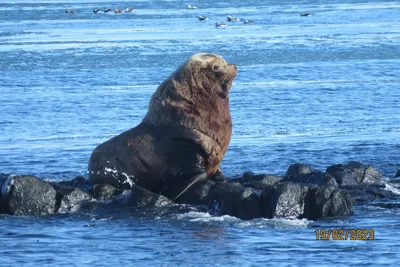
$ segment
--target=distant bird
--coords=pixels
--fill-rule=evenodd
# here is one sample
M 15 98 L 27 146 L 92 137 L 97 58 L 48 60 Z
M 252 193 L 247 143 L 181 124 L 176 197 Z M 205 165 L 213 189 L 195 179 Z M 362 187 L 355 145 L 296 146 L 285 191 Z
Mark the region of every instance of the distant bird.
M 106 8 L 105 10 L 104 8 L 104 13 L 107 13 L 112 11 L 112 9 Z
M 218 28 L 224 28 L 228 26 L 228 25 L 224 23 L 220 23 L 218 22 L 214 25 Z
M 240 18 L 236 18 L 229 15 L 228 17 L 227 15 L 227 21 L 235 22 L 239 22 L 241 19 Z
M 209 18 L 205 16 L 198 16 L 199 20 L 203 21 L 204 20 L 209 20 Z
M 95 14 L 99 13 L 103 13 L 103 11 L 98 9 L 94 9 L 93 12 L 93 13 L 97 13 Z
M 122 10 L 120 9 L 116 9 L 113 11 L 117 14 L 122 13 Z
M 67 9 L 66 11 L 65 9 L 65 13 L 67 13 L 71 14 L 75 13 L 75 11 L 71 9 Z
M 189 5 L 188 4 L 187 9 L 197 9 L 197 7 L 195 6 Z
M 251 20 L 244 20 L 244 24 L 256 24 L 256 22 Z
M 125 8 L 125 12 L 133 12 L 134 11 L 133 8 Z
M 306 17 L 307 16 L 312 16 L 312 13 L 300 13 L 300 16 Z

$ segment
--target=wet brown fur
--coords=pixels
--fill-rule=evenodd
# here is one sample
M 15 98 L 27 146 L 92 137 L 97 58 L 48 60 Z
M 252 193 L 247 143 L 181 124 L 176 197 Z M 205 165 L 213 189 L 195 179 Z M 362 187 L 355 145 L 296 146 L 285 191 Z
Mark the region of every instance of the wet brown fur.
M 165 193 L 166 188 L 170 187 L 174 179 L 186 171 L 187 166 L 197 162 L 204 168 L 208 176 L 215 174 L 230 142 L 232 127 L 232 123 L 229 110 L 229 91 L 237 72 L 236 66 L 232 64 L 227 64 L 223 58 L 214 54 L 196 54 L 181 66 L 157 88 L 150 101 L 148 111 L 142 122 L 134 128 L 123 133 L 100 145 L 93 151 L 89 164 L 89 178 L 95 183 L 107 182 L 119 186 L 125 176 L 131 176 L 136 184 L 157 193 Z M 111 173 L 104 170 L 113 169 Z

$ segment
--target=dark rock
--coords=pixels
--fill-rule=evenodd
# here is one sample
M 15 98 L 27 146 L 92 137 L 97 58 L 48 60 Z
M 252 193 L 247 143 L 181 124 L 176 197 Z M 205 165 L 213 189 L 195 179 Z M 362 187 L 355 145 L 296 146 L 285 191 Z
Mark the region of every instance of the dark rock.
M 272 185 L 284 179 L 283 178 L 282 176 L 271 175 L 269 174 L 257 174 L 259 175 L 254 175 L 250 180 L 242 183 L 243 186 L 246 186 L 251 187 L 257 189 L 262 189 L 266 186 Z
M 362 164 L 358 162 L 351 162 L 347 164 L 339 164 L 331 166 L 327 168 L 326 172 L 335 177 L 336 181 L 339 185 L 356 185 L 364 183 L 365 184 L 371 184 L 376 183 L 378 184 L 383 183 L 383 175 L 377 171 L 374 167 L 370 166 L 367 167 Z
M 375 168 L 371 166 L 368 166 L 365 171 L 364 176 L 361 182 L 365 184 L 382 184 L 384 179 L 384 176 Z
M 334 186 L 337 187 L 338 185 L 337 181 L 336 181 L 335 177 L 334 177 L 328 173 L 325 173 L 324 178 L 324 185 L 330 186 Z
M 214 187 L 212 191 L 210 201 L 211 209 L 218 213 L 231 215 L 237 217 L 238 211 L 238 202 L 242 195 L 244 191 L 244 187 L 238 183 L 217 183 Z
M 255 173 L 250 171 L 248 171 L 244 173 L 241 181 L 243 182 L 247 182 L 252 181 L 252 179 L 255 175 Z
M 302 164 L 297 163 L 290 166 L 287 171 L 285 175 L 285 181 L 288 181 L 298 183 L 307 183 L 321 185 L 327 184 L 332 185 L 337 184 L 334 178 L 332 177 L 326 177 L 326 174 L 318 170 L 313 170 L 310 166 Z
M 220 167 L 216 170 L 218 171 L 210 178 L 215 182 L 226 182 L 227 179 L 226 178 L 223 173 L 222 169 Z
M 292 219 L 299 218 L 304 212 L 304 195 L 308 188 L 297 184 L 291 183 L 278 183 L 278 184 L 264 188 L 261 201 L 262 205 L 262 212 L 264 217 L 269 218 L 285 218 Z
M 298 163 L 290 165 L 285 175 L 285 179 L 289 181 L 296 181 L 297 177 L 301 175 L 304 175 L 309 174 L 313 172 L 313 170 L 310 166 L 303 164 Z
M 154 193 L 136 185 L 133 185 L 131 190 L 131 194 L 128 200 L 129 205 L 136 207 L 150 207 L 154 206 L 159 207 L 165 206 L 173 204 L 173 201 L 170 200 L 164 196 L 159 194 Z
M 396 173 L 394 177 L 395 178 L 400 177 L 400 168 Z
M 10 175 L 3 183 L 1 193 L 3 212 L 12 215 L 43 215 L 54 214 L 56 211 L 56 190 L 47 182 L 33 176 L 25 175 L 15 176 L 17 175 Z
M 83 187 L 89 185 L 89 182 L 85 177 L 81 176 L 77 176 L 77 177 L 69 181 L 61 181 L 57 183 L 63 186 L 79 187 Z
M 321 187 L 317 186 L 312 186 L 306 194 L 304 202 L 304 214 L 302 217 L 307 219 L 316 220 L 322 218 L 328 217 L 345 216 L 353 214 L 352 207 L 351 199 L 348 193 L 345 191 L 333 186 L 325 186 Z
M 212 210 L 221 214 L 225 214 L 237 217 L 241 219 L 251 219 L 261 217 L 261 207 L 260 196 L 262 191 L 251 188 L 245 188 L 238 183 L 217 183 L 214 187 L 211 194 L 210 205 L 209 205 Z
M 261 217 L 262 216 L 261 201 L 261 190 L 253 189 L 255 188 L 246 187 L 242 194 L 237 217 L 241 219 L 247 220 Z
M 91 200 L 92 200 L 92 196 L 88 193 L 78 188 L 74 187 L 65 187 L 58 190 L 57 191 L 60 201 L 59 206 L 58 212 L 60 213 L 73 212 L 77 211 L 81 206 Z
M 210 201 L 210 196 L 211 188 L 215 186 L 216 182 L 209 180 L 205 180 L 207 181 L 201 182 L 196 184 L 191 187 L 177 199 L 176 203 L 182 203 L 196 205 L 207 205 Z
M 89 193 L 96 199 L 101 201 L 108 200 L 114 197 L 122 194 L 124 190 L 113 186 L 108 184 L 95 184 L 89 189 Z
M 290 180 L 288 179 L 284 179 L 287 181 L 298 183 L 308 183 L 320 185 L 324 185 L 325 183 L 325 173 L 322 172 L 317 170 L 313 170 L 312 172 L 304 174 L 300 174 L 297 176 L 296 177 L 292 176 L 291 175 Z
M 237 182 L 244 186 L 245 187 L 251 187 L 257 189 L 261 189 L 265 187 L 266 186 L 274 184 L 284 179 L 283 178 L 282 176 L 273 175 L 269 174 L 256 174 L 252 172 L 244 172 L 243 177 L 237 178 L 232 178 L 228 180 L 231 182 Z
M 354 204 L 356 205 L 365 204 L 380 199 L 397 199 L 398 197 L 399 196 L 392 192 L 391 191 L 385 190 L 386 185 L 373 184 L 367 185 L 369 184 L 362 184 L 357 186 L 353 185 L 341 186 L 341 188 L 346 190 L 350 195 Z

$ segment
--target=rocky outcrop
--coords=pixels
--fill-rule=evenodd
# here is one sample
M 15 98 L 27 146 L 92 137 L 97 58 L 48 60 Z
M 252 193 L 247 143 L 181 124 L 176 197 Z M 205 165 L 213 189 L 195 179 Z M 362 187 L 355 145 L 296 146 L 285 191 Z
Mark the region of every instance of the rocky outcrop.
M 246 220 L 262 217 L 267 218 L 307 219 L 316 220 L 331 217 L 353 215 L 352 205 L 360 205 L 369 204 L 392 208 L 400 206 L 395 200 L 399 200 L 400 184 L 395 179 L 388 183 L 380 172 L 371 166 L 366 166 L 357 162 L 351 162 L 347 164 L 339 164 L 328 167 L 326 172 L 316 170 L 305 164 L 294 164 L 290 166 L 284 176 L 247 172 L 241 177 L 229 179 L 225 179 L 221 171 L 217 178 L 196 184 L 179 197 L 175 202 L 207 207 L 211 213 L 226 214 Z M 36 177 L 27 175 L 12 175 L 0 174 L 0 212 L 15 215 L 41 215 L 74 212 L 93 200 L 120 203 L 139 208 L 171 206 L 174 202 L 161 195 L 153 193 L 141 187 L 134 185 L 127 191 L 108 184 L 91 184 L 83 177 L 78 177 L 70 181 L 52 182 L 47 182 Z
M 388 190 L 385 185 L 388 181 L 384 177 L 377 169 L 372 166 L 366 166 L 359 162 L 354 162 L 354 161 L 347 164 L 338 164 L 328 167 L 325 172 L 318 171 L 313 169 L 309 166 L 304 164 L 294 164 L 289 167 L 285 176 L 285 180 L 300 183 L 309 183 L 319 185 L 332 185 L 348 192 L 354 205 L 359 205 L 369 203 L 376 200 L 385 199 L 394 199 L 399 196 Z
M 6 178 L 1 178 L 0 205 L 0 212 L 12 215 L 48 215 L 58 213 L 74 212 L 79 209 L 80 206 L 92 199 L 91 195 L 85 191 L 77 187 L 65 186 L 64 183 L 51 183 L 30 175 L 10 175 Z M 76 184 L 77 186 L 81 184 Z
M 92 196 L 88 193 L 79 188 L 75 187 L 76 188 L 70 187 L 68 188 L 62 187 L 56 192 L 59 194 L 59 206 L 57 212 L 60 213 L 76 212 L 83 205 L 92 200 Z
M 138 207 L 154 207 L 152 206 L 160 207 L 170 205 L 174 203 L 174 202 L 162 195 L 154 193 L 139 186 L 133 185 L 131 189 L 131 192 L 128 200 L 128 204 L 131 206 Z
M 261 189 L 257 189 L 245 187 L 238 183 L 230 183 L 218 184 L 213 188 L 210 199 L 211 209 L 222 214 L 226 214 L 243 219 L 252 219 L 260 217 L 271 218 L 285 218 L 294 219 L 298 218 L 317 219 L 327 217 L 344 216 L 353 214 L 351 200 L 349 194 L 345 191 L 336 187 L 330 186 L 321 186 L 313 185 L 311 186 L 296 184 L 289 182 L 278 182 L 272 185 L 268 185 Z
M 339 164 L 331 166 L 327 168 L 326 173 L 327 173 L 334 177 L 337 183 L 344 186 L 350 185 L 371 184 L 383 184 L 384 182 L 383 175 L 372 166 L 365 166 L 358 162 L 351 162 L 347 164 Z
M 100 201 L 109 200 L 116 196 L 117 196 L 123 193 L 124 190 L 113 186 L 108 184 L 96 184 L 89 188 L 89 192 L 95 199 Z
M 14 215 L 41 215 L 54 214 L 57 210 L 57 192 L 50 184 L 33 176 L 25 175 L 11 175 L 7 178 L 3 180 L 1 188 L 1 212 L 4 213 Z

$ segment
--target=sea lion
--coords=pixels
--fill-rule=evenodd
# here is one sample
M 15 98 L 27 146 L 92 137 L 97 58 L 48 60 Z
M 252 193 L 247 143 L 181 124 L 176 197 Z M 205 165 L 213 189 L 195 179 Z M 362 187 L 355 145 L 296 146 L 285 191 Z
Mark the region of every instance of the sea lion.
M 195 183 L 211 178 L 218 174 L 219 165 L 228 147 L 231 138 L 232 124 L 229 108 L 229 91 L 237 72 L 236 65 L 227 63 L 221 56 L 214 54 L 200 53 L 194 55 L 183 64 L 157 88 L 150 101 L 148 111 L 141 123 L 137 126 L 101 144 L 93 151 L 88 165 L 89 178 L 92 183 L 107 183 L 120 187 L 128 187 L 131 182 L 155 193 L 161 194 L 175 201 L 179 196 Z

